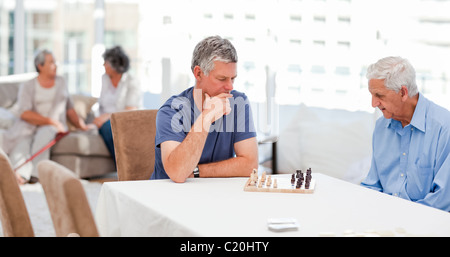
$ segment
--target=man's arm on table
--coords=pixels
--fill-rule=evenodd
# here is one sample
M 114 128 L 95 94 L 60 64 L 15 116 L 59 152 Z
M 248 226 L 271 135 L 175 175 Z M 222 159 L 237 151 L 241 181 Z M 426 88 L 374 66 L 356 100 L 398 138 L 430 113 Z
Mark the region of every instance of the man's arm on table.
M 227 98 L 232 97 L 233 96 L 227 93 L 223 93 L 211 98 L 206 94 L 206 99 L 204 104 L 205 108 L 193 124 L 190 131 L 181 143 L 176 141 L 166 141 L 161 143 L 161 159 L 165 170 L 170 179 L 175 182 L 182 183 L 190 176 L 200 160 L 203 150 L 212 122 L 213 122 L 224 115 L 228 115 L 231 110 L 230 104 Z
M 258 169 L 258 151 L 256 137 L 252 137 L 241 141 L 234 144 L 235 151 L 236 157 L 225 160 L 222 161 L 199 165 L 199 169 L 200 177 L 242 177 L 249 176 L 253 169 Z
M 192 173 L 199 161 L 202 153 L 204 144 L 205 144 L 209 129 L 211 125 L 211 118 L 207 118 L 202 113 L 194 123 L 190 131 L 182 142 L 172 141 L 166 141 L 161 144 L 161 157 L 164 168 L 167 174 L 173 182 L 183 183 Z M 202 125 L 204 129 L 201 129 Z
M 161 158 L 167 175 L 175 182 L 181 183 L 191 176 L 194 169 L 197 165 L 200 159 L 208 134 L 211 124 L 211 120 L 215 120 L 214 115 L 203 114 L 196 120 L 187 136 L 181 143 L 176 141 L 166 141 L 161 144 Z M 258 167 L 258 151 L 256 137 L 252 137 L 238 142 L 234 144 L 234 149 L 236 154 L 235 158 L 213 163 L 199 165 L 200 177 L 223 177 L 248 176 L 253 169 Z
M 192 173 L 198 162 L 202 153 L 203 147 L 198 147 L 199 145 L 203 146 L 206 140 L 207 132 L 203 139 L 202 132 L 189 133 L 183 143 L 173 141 L 166 141 L 161 144 L 162 158 L 166 172 L 171 179 L 176 182 L 184 182 L 187 178 L 192 176 Z M 244 177 L 249 175 L 253 169 L 258 167 L 258 151 L 256 138 L 252 137 L 241 141 L 234 144 L 236 157 L 218 162 L 198 165 L 199 169 L 200 177 Z M 180 167 L 177 171 L 175 167 Z

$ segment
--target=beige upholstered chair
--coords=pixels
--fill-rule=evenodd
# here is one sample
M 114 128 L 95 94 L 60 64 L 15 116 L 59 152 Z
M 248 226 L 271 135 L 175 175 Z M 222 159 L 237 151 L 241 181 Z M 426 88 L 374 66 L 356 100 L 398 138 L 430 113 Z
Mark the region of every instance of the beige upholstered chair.
M 155 148 L 156 120 L 157 110 L 136 110 L 132 111 L 119 112 L 111 114 L 111 124 L 114 144 L 118 177 L 119 181 L 132 180 L 148 180 L 153 172 L 155 160 Z
M 13 237 L 33 237 L 34 234 L 29 215 L 20 189 L 16 180 L 15 175 L 10 162 L 6 154 L 0 148 L 0 218 L 2 225 L 4 236 Z
M 45 193 L 52 220 L 55 228 L 56 236 L 62 237 L 69 236 L 73 236 L 90 237 L 99 236 L 93 215 L 90 208 L 84 189 L 79 179 L 75 177 L 74 173 L 61 165 L 49 160 L 39 162 L 38 166 L 39 178 Z

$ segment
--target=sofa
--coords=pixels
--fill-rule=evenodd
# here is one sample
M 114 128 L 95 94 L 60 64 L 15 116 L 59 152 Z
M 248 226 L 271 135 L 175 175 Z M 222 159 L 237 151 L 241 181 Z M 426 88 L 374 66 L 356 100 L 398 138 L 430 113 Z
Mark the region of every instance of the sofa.
M 371 165 L 372 149 L 372 136 L 376 121 L 380 116 L 380 112 L 352 111 L 307 106 L 304 104 L 295 107 L 295 111 L 290 111 L 290 120 L 281 130 L 278 142 L 278 173 L 293 173 L 297 169 L 305 170 L 310 167 L 313 172 L 322 173 L 343 180 L 353 183 L 358 184 L 366 177 Z M 280 112 L 287 113 L 283 108 Z
M 50 159 L 64 166 L 74 172 L 80 178 L 92 178 L 102 176 L 116 171 L 115 164 L 103 140 L 97 130 L 81 131 L 77 131 L 73 125 L 68 122 L 68 126 L 71 133 L 64 137 L 51 148 L 51 152 Z M 29 74 L 23 74 L 0 77 L 0 134 L 4 134 L 9 127 L 13 124 L 14 120 L 18 118 L 17 107 L 17 99 L 19 87 L 23 82 L 36 77 L 34 72 Z M 79 95 L 71 95 L 76 113 L 84 119 L 86 123 L 92 122 L 95 116 L 92 107 L 98 100 L 94 97 Z

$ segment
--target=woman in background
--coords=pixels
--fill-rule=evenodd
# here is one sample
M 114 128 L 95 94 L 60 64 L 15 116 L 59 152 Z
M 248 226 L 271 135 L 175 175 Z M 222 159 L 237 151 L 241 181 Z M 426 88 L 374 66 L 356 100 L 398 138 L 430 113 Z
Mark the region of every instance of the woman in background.
M 139 109 L 141 106 L 141 93 L 138 83 L 133 79 L 131 75 L 127 73 L 130 67 L 130 62 L 128 57 L 120 46 L 117 46 L 106 50 L 103 55 L 104 61 L 105 73 L 102 77 L 102 87 L 100 97 L 98 100 L 99 106 L 99 116 L 95 118 L 93 123 L 99 128 L 99 133 L 102 137 L 114 161 L 115 161 L 115 156 L 110 119 L 112 113 L 116 112 Z
M 4 134 L 3 149 L 10 159 L 13 167 L 25 162 L 30 156 L 36 153 L 51 141 L 55 137 L 58 132 L 65 132 L 68 130 L 66 122 L 67 118 L 77 128 L 81 130 L 87 130 L 94 127 L 92 124 L 86 125 L 84 121 L 77 115 L 65 81 L 63 77 L 57 75 L 57 67 L 54 55 L 51 51 L 46 50 L 42 50 L 35 56 L 34 63 L 38 76 L 22 84 L 19 89 L 18 100 L 20 119 L 17 119 L 13 126 Z M 50 149 L 48 149 L 19 169 L 15 173 L 18 184 L 30 183 L 34 183 L 38 181 L 38 175 L 37 164 L 43 160 L 50 159 Z

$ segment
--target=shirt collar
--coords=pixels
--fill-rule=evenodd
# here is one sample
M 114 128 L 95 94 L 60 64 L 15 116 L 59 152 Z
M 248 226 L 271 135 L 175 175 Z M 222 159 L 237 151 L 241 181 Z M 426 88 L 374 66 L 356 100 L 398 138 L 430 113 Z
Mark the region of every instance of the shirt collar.
M 428 99 L 426 99 L 420 92 L 419 94 L 418 102 L 417 104 L 411 121 L 410 124 L 423 132 L 425 132 L 426 126 L 425 127 L 426 116 L 428 104 Z
M 410 125 L 413 126 L 419 130 L 423 132 L 425 132 L 425 125 L 426 115 L 428 104 L 429 101 L 420 93 L 419 92 L 419 96 L 418 100 Z M 394 125 L 400 126 L 399 128 L 401 128 L 401 124 L 400 122 L 392 119 L 388 119 L 390 120 L 386 123 L 386 128 L 391 127 L 395 129 L 397 127 Z

